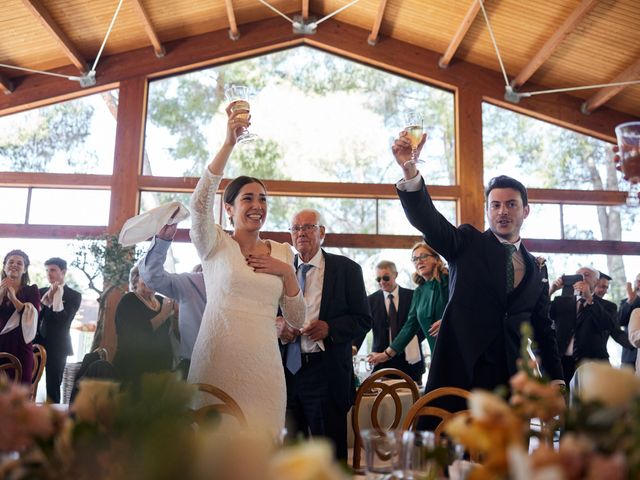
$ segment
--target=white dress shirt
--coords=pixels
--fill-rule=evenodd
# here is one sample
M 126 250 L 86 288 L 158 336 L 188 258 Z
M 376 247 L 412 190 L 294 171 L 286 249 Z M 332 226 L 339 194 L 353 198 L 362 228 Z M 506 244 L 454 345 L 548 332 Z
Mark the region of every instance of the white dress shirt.
M 325 260 L 321 250 L 319 249 L 315 256 L 307 263 L 314 266 L 308 270 L 306 275 L 304 297 L 306 305 L 306 317 L 304 326 L 306 326 L 313 320 L 319 319 L 325 269 Z M 310 340 L 308 336 L 304 335 L 301 338 L 301 351 L 304 353 L 311 353 L 324 351 L 324 344 L 322 340 L 315 342 Z M 302 260 L 298 256 L 298 270 L 302 264 Z

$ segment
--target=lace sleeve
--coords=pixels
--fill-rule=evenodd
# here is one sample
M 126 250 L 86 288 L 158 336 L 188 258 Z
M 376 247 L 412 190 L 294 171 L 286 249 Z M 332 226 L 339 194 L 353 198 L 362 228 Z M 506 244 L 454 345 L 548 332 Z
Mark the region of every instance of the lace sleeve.
M 280 304 L 284 320 L 292 327 L 298 329 L 303 327 L 306 317 L 306 304 L 301 290 L 293 297 L 288 297 L 283 287 L 283 294 L 280 300 Z M 285 256 L 288 263 L 293 264 L 293 255 L 288 245 L 284 244 L 283 246 L 286 250 Z
M 190 237 L 200 257 L 203 261 L 210 257 L 215 249 L 218 238 L 219 231 L 219 227 L 215 224 L 213 208 L 215 195 L 221 180 L 221 176 L 213 174 L 206 168 L 195 189 L 190 201 L 190 207 L 192 218 L 192 225 L 190 231 Z

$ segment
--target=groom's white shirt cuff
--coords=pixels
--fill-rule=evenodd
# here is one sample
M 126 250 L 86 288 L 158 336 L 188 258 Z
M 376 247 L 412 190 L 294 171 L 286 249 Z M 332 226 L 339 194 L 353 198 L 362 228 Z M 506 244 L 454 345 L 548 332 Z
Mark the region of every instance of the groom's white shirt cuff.
M 412 192 L 420 190 L 422 183 L 422 178 L 419 172 L 414 177 L 408 180 L 402 179 L 397 182 L 396 186 L 399 190 L 408 192 Z

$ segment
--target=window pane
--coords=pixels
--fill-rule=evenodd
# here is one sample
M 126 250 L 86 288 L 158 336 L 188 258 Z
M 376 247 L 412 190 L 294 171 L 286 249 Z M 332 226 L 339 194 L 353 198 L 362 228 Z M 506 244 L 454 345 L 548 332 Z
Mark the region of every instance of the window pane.
M 422 156 L 429 159 L 429 184 L 450 184 L 454 183 L 454 99 L 452 94 L 308 47 L 301 47 L 152 82 L 149 87 L 149 103 L 145 145 L 148 159 L 143 174 L 167 176 L 199 176 L 215 151 L 223 142 L 226 129 L 224 87 L 233 83 L 249 85 L 254 93 L 250 99 L 252 108 L 251 131 L 259 136 L 259 140 L 236 147 L 225 172 L 227 178 L 245 174 L 267 179 L 290 179 L 312 181 L 391 183 L 397 179 L 398 171 L 390 151 L 392 140 L 404 126 L 404 116 L 410 109 L 424 114 L 424 125 L 428 127 L 429 139 Z
M 32 194 L 29 218 L 29 224 L 62 225 L 77 225 L 104 226 L 108 225 L 110 204 L 110 191 L 106 190 L 33 189 Z
M 399 200 L 379 200 L 379 234 L 410 235 L 420 235 L 420 232 L 411 225 L 407 219 L 405 213 Z M 436 201 L 434 203 L 439 212 L 443 214 L 448 221 L 457 226 L 456 215 L 456 201 Z
M 23 224 L 25 220 L 28 193 L 28 189 L 24 188 L 0 188 L 0 205 L 4 205 L 0 210 L 0 223 Z M 12 206 L 9 208 L 5 207 L 8 205 Z
M 176 201 L 180 202 L 188 208 L 191 196 L 191 193 L 167 192 L 141 192 L 140 209 L 140 214 L 162 205 Z M 220 204 L 221 196 L 217 194 L 214 203 L 214 215 L 217 220 L 219 220 L 220 214 Z M 179 223 L 179 228 L 187 229 L 191 227 L 191 216 Z
M 560 206 L 553 204 L 530 204 L 530 215 L 524 220 L 521 231 L 521 236 L 525 238 L 558 239 L 562 239 L 561 231 Z
M 503 174 L 512 176 L 524 182 L 527 187 L 567 189 L 604 190 L 626 190 L 628 187 L 616 170 L 612 158 L 611 144 L 517 113 L 485 103 L 483 108 L 484 178 L 486 184 L 490 178 Z
M 117 106 L 117 90 L 114 90 L 11 115 L 0 117 L 0 171 L 111 174 L 113 169 Z

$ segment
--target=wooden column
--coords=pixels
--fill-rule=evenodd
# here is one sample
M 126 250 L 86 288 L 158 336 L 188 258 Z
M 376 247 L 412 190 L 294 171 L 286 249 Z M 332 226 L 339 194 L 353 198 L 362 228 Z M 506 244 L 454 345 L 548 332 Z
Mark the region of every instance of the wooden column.
M 457 182 L 460 186 L 460 198 L 457 206 L 458 220 L 460 224 L 468 223 L 473 225 L 480 230 L 484 230 L 484 198 L 483 175 L 482 110 L 482 95 L 468 87 L 459 89 L 456 93 L 456 174 Z
M 144 129 L 146 117 L 147 89 L 147 79 L 143 76 L 121 81 L 119 95 L 113 173 L 111 188 L 110 212 L 108 229 L 109 233 L 118 234 L 125 221 L 138 213 L 139 199 L 137 179 L 141 169 Z

